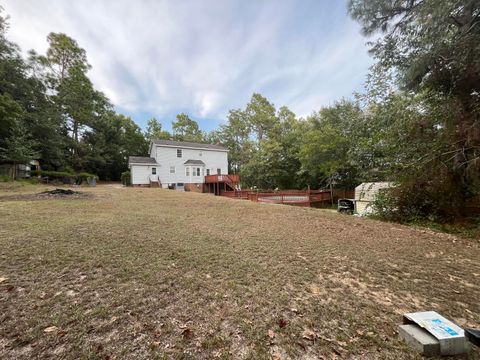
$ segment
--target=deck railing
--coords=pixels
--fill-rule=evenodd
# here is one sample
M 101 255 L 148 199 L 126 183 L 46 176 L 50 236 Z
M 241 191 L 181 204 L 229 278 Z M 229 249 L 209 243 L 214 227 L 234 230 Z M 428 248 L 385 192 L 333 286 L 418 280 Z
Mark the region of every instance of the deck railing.
M 302 206 L 310 206 L 313 204 L 331 201 L 331 194 L 329 190 L 291 190 L 283 191 L 259 192 L 248 190 L 237 190 L 235 191 L 222 191 L 221 195 L 232 198 L 247 199 L 256 202 L 283 204 Z
M 234 183 L 239 183 L 239 175 L 237 174 L 216 174 L 212 175 L 206 175 L 204 181 L 206 183 L 215 183 L 219 182 Z

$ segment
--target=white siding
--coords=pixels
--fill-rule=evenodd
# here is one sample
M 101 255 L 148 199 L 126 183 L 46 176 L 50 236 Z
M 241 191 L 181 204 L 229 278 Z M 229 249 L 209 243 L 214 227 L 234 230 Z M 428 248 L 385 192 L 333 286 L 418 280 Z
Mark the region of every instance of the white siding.
M 383 189 L 387 189 L 395 185 L 390 182 L 372 182 L 370 183 L 363 183 L 355 188 L 355 197 L 356 211 L 358 215 L 364 216 L 373 213 L 372 203 L 376 198 L 377 194 Z
M 130 168 L 132 180 L 132 184 L 136 185 L 145 184 L 150 184 L 150 176 L 152 171 L 152 167 L 156 167 L 157 169 L 157 174 L 158 172 L 158 166 L 156 166 L 152 164 L 153 165 L 131 165 Z
M 217 174 L 217 169 L 221 169 L 222 174 L 228 174 L 228 166 L 227 151 L 222 151 L 207 149 L 200 149 L 182 148 L 182 158 L 177 158 L 177 151 L 178 147 L 172 147 L 157 145 L 153 145 L 152 150 L 151 157 L 155 158 L 159 166 L 157 166 L 157 173 L 163 186 L 174 183 L 203 183 L 206 173 L 206 169 L 210 169 L 210 174 Z M 190 165 L 189 177 L 186 176 L 186 165 L 183 164 L 188 160 L 200 160 L 204 162 L 206 166 Z M 200 166 L 201 170 L 200 176 L 193 176 L 192 167 L 196 168 Z M 170 173 L 170 168 L 175 166 L 175 174 Z

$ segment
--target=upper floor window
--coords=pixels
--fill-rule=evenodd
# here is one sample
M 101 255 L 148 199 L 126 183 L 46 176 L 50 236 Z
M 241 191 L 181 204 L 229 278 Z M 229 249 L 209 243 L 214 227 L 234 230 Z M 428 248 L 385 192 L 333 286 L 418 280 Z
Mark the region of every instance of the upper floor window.
M 210 175 L 210 169 L 206 169 L 206 174 L 207 176 Z
M 190 167 L 187 166 L 186 169 L 186 176 L 190 176 Z
M 217 174 L 220 175 L 221 175 L 221 169 L 219 168 L 217 168 Z
M 175 166 L 170 166 L 170 173 L 173 174 L 175 173 Z
M 182 149 L 177 149 L 177 158 L 182 158 Z
M 199 152 L 199 156 L 201 157 L 202 156 L 202 152 Z
M 200 176 L 200 167 L 198 167 L 197 169 L 196 167 L 197 175 L 198 176 Z
M 152 169 L 152 175 L 156 175 L 156 169 L 154 166 Z

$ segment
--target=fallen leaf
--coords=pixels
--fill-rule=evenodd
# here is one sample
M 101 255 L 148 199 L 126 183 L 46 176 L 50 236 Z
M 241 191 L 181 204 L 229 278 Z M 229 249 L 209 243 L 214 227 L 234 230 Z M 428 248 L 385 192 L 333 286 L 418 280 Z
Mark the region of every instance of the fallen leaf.
M 279 320 L 278 321 L 278 326 L 281 328 L 283 328 L 287 326 L 288 325 L 288 321 L 282 318 Z
M 268 337 L 272 339 L 275 337 L 275 333 L 274 331 L 270 329 L 269 331 L 268 329 Z
M 4 277 L 0 277 L 0 283 L 4 282 L 5 281 L 9 279 L 5 277 Z
M 359 336 L 363 336 L 364 335 L 364 331 L 360 330 L 356 330 L 356 332 Z
M 302 337 L 307 340 L 314 341 L 316 337 L 316 333 L 310 330 L 306 330 L 302 332 Z
M 191 339 L 193 336 L 193 331 L 189 328 L 185 328 L 182 332 L 182 336 L 186 339 Z
M 44 329 L 45 334 L 46 333 L 48 333 L 53 332 L 58 330 L 58 327 L 54 326 L 50 326 Z

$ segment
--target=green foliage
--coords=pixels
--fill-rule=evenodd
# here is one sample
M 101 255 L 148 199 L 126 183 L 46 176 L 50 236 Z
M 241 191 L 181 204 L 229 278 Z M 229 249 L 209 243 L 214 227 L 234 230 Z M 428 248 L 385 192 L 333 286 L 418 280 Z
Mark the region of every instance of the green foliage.
M 0 182 L 7 182 L 12 181 L 12 178 L 9 176 L 4 175 L 0 175 Z
M 0 160 L 11 162 L 15 165 L 21 163 L 28 163 L 32 159 L 36 158 L 38 154 L 34 149 L 35 142 L 31 138 L 22 124 L 20 123 L 14 126 L 9 137 L 0 142 Z M 13 177 L 15 180 L 15 170 L 13 173 Z
M 359 137 L 358 128 L 363 115 L 358 105 L 349 101 L 341 101 L 329 107 L 324 108 L 307 119 L 307 130 L 302 138 L 299 154 L 302 172 L 308 175 L 310 184 L 316 186 L 333 183 L 343 188 L 352 188 L 360 182 L 358 167 L 353 158 L 354 151 L 358 145 Z
M 176 120 L 172 123 L 173 135 L 174 140 L 181 141 L 203 142 L 205 140 L 205 136 L 203 132 L 199 128 L 198 123 L 190 118 L 187 114 L 181 113 L 176 116 Z
M 31 172 L 31 176 L 36 176 L 47 177 L 53 179 L 69 179 L 73 181 L 81 181 L 86 180 L 90 178 L 99 180 L 97 175 L 85 172 L 78 173 L 74 173 L 63 171 L 50 171 L 40 170 L 36 170 Z
M 156 139 L 166 140 L 170 140 L 173 136 L 167 131 L 162 130 L 162 125 L 156 118 L 152 118 L 148 121 L 147 125 L 147 129 L 145 133 L 145 139 L 149 142 Z
M 98 173 L 103 179 L 119 180 L 121 174 L 127 167 L 128 155 L 146 155 L 148 151 L 148 144 L 138 126 L 129 118 L 114 113 L 108 99 L 101 93 L 95 90 L 87 74 L 90 67 L 87 61 L 86 53 L 75 40 L 64 34 L 50 33 L 47 39 L 49 46 L 44 56 L 31 51 L 27 62 L 21 57 L 18 46 L 8 41 L 4 36 L 8 26 L 5 18 L 0 15 L 0 155 L 3 161 L 12 162 L 26 162 L 33 158 L 39 160 L 44 170 L 56 170 L 70 168 L 74 172 Z
M 433 0 L 400 2 L 385 0 L 350 0 L 350 11 L 353 17 L 360 22 L 366 35 L 377 34 L 376 39 L 371 45 L 371 51 L 377 61 L 373 74 L 376 81 L 374 91 L 386 86 L 377 80 L 387 74 L 395 74 L 398 85 L 405 92 L 381 97 L 371 97 L 368 106 L 371 111 L 368 124 L 374 127 L 374 138 L 366 146 L 379 152 L 375 158 L 386 175 L 401 183 L 394 199 L 398 215 L 404 218 L 428 216 L 445 220 L 464 215 L 465 202 L 480 191 L 480 133 L 477 128 L 480 121 L 480 46 L 480 24 L 478 20 L 480 5 L 478 1 Z
M 131 175 L 130 171 L 126 171 L 121 174 L 121 181 L 124 186 L 131 186 Z

